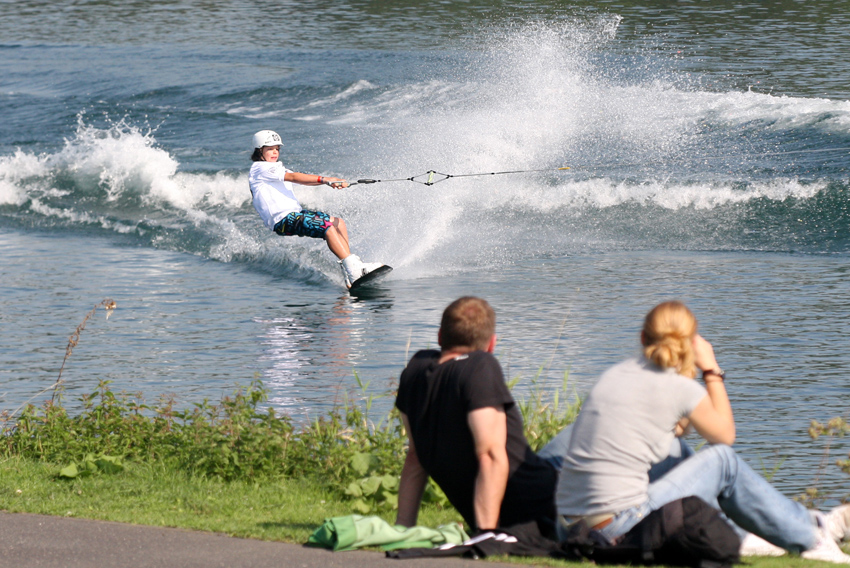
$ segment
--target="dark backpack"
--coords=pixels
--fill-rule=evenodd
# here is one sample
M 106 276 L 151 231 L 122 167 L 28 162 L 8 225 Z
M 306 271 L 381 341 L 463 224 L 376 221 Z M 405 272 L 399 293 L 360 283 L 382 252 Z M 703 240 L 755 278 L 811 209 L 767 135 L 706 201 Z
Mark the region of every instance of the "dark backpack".
M 718 511 L 699 498 L 691 496 L 671 502 L 654 511 L 629 531 L 614 545 L 609 544 L 599 533 L 590 529 L 582 522 L 574 525 L 565 544 L 573 551 L 580 551 L 582 555 L 600 564 L 633 564 L 652 565 L 657 564 L 703 568 L 730 566 L 740 561 L 740 537 Z
M 591 530 L 583 520 L 572 526 L 566 541 L 558 543 L 544 537 L 537 523 L 532 522 L 485 533 L 463 545 L 434 548 L 414 548 L 386 552 L 389 558 L 405 559 L 422 557 L 459 556 L 478 558 L 506 554 L 520 556 L 547 556 L 572 560 L 585 558 L 600 564 L 619 564 L 683 566 L 697 568 L 714 568 L 727 567 L 739 562 L 740 539 L 735 531 L 719 512 L 697 497 L 687 497 L 668 504 L 650 514 L 623 536 L 617 544 L 611 546 L 599 531 Z

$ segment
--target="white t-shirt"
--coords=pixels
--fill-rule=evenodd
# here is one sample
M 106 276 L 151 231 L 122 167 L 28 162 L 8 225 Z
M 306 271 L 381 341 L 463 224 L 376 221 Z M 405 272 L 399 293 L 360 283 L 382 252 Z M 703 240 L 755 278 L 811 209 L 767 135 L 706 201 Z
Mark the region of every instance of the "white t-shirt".
M 302 209 L 292 189 L 292 184 L 284 180 L 285 174 L 292 170 L 288 170 L 279 162 L 272 162 L 258 161 L 253 163 L 249 173 L 249 182 L 253 200 L 253 204 L 266 226 L 271 230 L 285 216 L 293 212 L 300 212 Z
M 576 516 L 618 512 L 645 502 L 649 483 L 648 472 L 652 465 L 667 457 L 675 435 L 674 428 L 680 418 L 687 417 L 707 393 L 703 386 L 693 379 L 677 374 L 674 369 L 662 370 L 642 357 L 625 361 L 605 371 L 584 402 L 573 429 L 570 445 L 560 473 L 556 501 L 559 515 Z

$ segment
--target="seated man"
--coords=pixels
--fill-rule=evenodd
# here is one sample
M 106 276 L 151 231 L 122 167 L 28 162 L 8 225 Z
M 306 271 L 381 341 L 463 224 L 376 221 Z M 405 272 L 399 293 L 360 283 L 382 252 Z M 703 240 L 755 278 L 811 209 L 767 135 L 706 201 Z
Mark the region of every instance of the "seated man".
M 465 296 L 450 304 L 443 313 L 438 339 L 441 351 L 427 350 L 416 353 L 402 373 L 396 402 L 409 437 L 409 448 L 401 476 L 397 525 L 415 526 L 423 493 L 429 476 L 438 484 L 472 531 L 504 527 L 535 520 L 545 536 L 554 536 L 555 524 L 554 494 L 561 460 L 569 440 L 569 428 L 537 455 L 533 452 L 524 436 L 521 415 L 504 379 L 500 365 L 492 354 L 496 343 L 494 311 L 485 300 Z

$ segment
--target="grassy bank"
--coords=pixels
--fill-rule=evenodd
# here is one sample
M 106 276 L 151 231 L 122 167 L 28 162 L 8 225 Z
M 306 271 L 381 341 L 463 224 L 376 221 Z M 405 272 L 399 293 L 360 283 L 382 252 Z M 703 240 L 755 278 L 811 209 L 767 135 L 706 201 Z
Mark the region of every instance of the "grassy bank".
M 351 503 L 317 482 L 306 478 L 267 480 L 251 482 L 189 476 L 172 468 L 155 465 L 130 464 L 118 475 L 96 475 L 69 480 L 57 477 L 60 466 L 28 459 L 13 458 L 0 465 L 0 509 L 12 512 L 23 512 L 220 532 L 234 536 L 301 543 L 327 518 L 351 513 Z M 453 510 L 430 505 L 423 509 L 421 522 L 430 527 L 460 518 Z M 392 522 L 395 513 L 385 512 L 383 516 Z
M 376 421 L 369 419 L 369 398 L 349 404 L 312 423 L 300 426 L 264 407 L 267 392 L 258 382 L 215 404 L 205 402 L 179 412 L 171 400 L 147 407 L 126 394 L 113 393 L 105 382 L 83 399 L 83 411 L 71 417 L 58 401 L 24 409 L 19 417 L 6 417 L 0 466 L 0 510 L 212 531 L 242 537 L 302 543 L 327 518 L 356 512 L 378 514 L 392 523 L 398 477 L 405 449 L 403 428 L 394 411 Z M 566 404 L 567 381 L 550 396 L 533 384 L 530 397 L 518 400 L 532 445 L 538 449 L 575 417 L 581 402 L 574 400 Z M 461 519 L 435 486 L 430 488 L 418 522 L 429 527 Z M 796 557 L 748 559 L 748 564 L 759 567 L 819 565 Z M 540 559 L 513 559 L 509 562 L 569 566 L 580 564 Z
M 265 406 L 268 392 L 259 381 L 216 403 L 205 401 L 179 411 L 173 400 L 163 399 L 150 407 L 128 394 L 112 392 L 108 382 L 101 383 L 97 390 L 82 397 L 82 410 L 71 416 L 62 405 L 61 397 L 22 410 L 19 416 L 4 416 L 0 469 L 0 508 L 13 512 L 27 512 L 219 531 L 234 535 L 301 542 L 328 517 L 354 513 L 377 514 L 394 521 L 400 471 L 406 450 L 406 435 L 396 410 L 373 421 L 367 387 L 358 380 L 363 397 L 303 426 Z M 567 384 L 550 400 L 535 388 L 531 398 L 519 400 L 533 446 L 540 447 L 576 416 L 579 403 L 562 404 Z M 419 523 L 430 526 L 462 520 L 436 485 L 429 485 Z
M 168 467 L 130 464 L 118 475 L 96 475 L 70 480 L 57 478 L 58 465 L 21 458 L 11 458 L 0 464 L 0 509 L 12 512 L 23 512 L 209 531 L 249 538 L 301 543 L 328 517 L 349 514 L 350 504 L 315 481 L 307 479 L 283 479 L 258 482 L 229 481 L 191 476 Z M 758 568 L 809 568 L 835 566 L 791 557 L 747 559 L 746 564 Z M 427 526 L 435 526 L 460 518 L 454 510 L 431 505 L 424 505 L 419 522 Z M 575 567 L 589 564 L 534 558 L 527 559 L 511 557 L 497 560 L 519 564 Z M 395 513 L 385 511 L 382 516 L 391 522 Z

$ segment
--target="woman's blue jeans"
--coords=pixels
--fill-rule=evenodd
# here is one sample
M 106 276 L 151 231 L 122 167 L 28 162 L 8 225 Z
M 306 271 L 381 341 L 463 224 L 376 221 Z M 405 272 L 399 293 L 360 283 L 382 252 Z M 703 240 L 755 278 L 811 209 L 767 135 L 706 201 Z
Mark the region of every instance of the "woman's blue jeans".
M 688 457 L 689 449 L 678 459 L 673 455 L 651 470 L 647 500 L 642 504 L 622 511 L 615 516 L 612 522 L 600 531 L 607 539 L 613 540 L 627 532 L 649 513 L 674 500 L 688 496 L 696 496 L 723 511 L 727 517 L 740 527 L 776 545 L 791 551 L 800 552 L 814 547 L 817 541 L 816 528 L 808 511 L 802 505 L 787 498 L 745 463 L 730 446 L 712 445 Z

